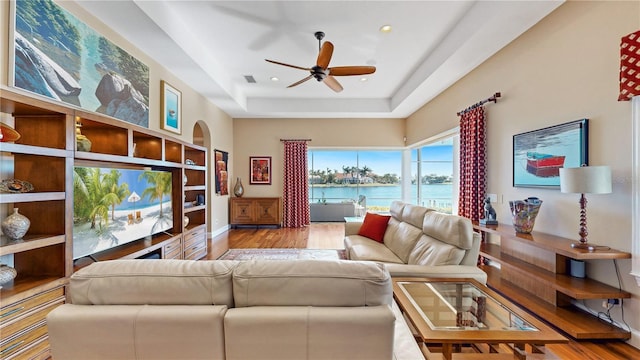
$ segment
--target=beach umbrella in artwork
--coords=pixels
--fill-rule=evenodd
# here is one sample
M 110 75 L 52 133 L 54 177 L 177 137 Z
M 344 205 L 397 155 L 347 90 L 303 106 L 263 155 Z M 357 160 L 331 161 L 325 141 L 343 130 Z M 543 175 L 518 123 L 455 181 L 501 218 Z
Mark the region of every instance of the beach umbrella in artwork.
M 132 192 L 130 196 L 129 196 L 127 201 L 129 202 L 133 202 L 134 203 L 134 207 L 133 208 L 135 213 L 135 203 L 141 199 L 139 195 L 134 191 L 135 192 Z

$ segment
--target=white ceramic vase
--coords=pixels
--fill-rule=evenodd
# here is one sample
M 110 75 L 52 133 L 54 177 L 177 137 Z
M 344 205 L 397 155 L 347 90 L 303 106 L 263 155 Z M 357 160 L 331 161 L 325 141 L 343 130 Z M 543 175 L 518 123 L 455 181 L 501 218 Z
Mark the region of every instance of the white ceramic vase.
M 3 220 L 1 224 L 1 227 L 3 234 L 13 240 L 18 240 L 22 239 L 27 232 L 30 226 L 30 222 L 28 218 L 18 212 L 19 208 L 14 208 L 14 212 Z

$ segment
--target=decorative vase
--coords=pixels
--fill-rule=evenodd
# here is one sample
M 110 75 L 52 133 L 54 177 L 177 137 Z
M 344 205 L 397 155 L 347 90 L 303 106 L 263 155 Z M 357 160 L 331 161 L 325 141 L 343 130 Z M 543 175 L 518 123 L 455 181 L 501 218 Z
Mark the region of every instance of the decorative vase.
M 536 217 L 543 201 L 535 197 L 531 197 L 524 200 L 509 201 L 513 224 L 515 228 L 516 232 L 528 234 L 532 232 Z
M 28 218 L 18 212 L 18 208 L 14 208 L 14 212 L 3 220 L 1 224 L 1 228 L 3 233 L 8 237 L 13 240 L 20 240 L 25 235 L 28 230 L 30 226 L 30 222 Z
M 190 220 L 188 216 L 184 216 L 183 221 L 183 225 L 185 229 L 188 225 Z
M 244 188 L 241 181 L 240 177 L 237 177 L 236 183 L 234 187 L 234 195 L 237 197 L 242 197 L 244 193 Z
M 2 264 L 0 264 L 0 285 L 3 285 L 13 280 L 17 275 L 17 271 L 13 268 L 9 266 Z
M 183 185 L 186 185 L 188 181 L 188 178 L 186 174 L 184 174 L 183 177 Z

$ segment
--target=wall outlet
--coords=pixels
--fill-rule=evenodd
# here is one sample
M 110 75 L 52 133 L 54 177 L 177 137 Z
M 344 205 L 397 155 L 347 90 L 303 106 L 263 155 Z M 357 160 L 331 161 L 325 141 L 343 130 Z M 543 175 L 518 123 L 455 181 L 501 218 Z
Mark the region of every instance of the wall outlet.
M 602 305 L 603 308 L 607 309 L 616 305 L 619 305 L 619 299 L 606 299 L 608 300 L 603 300 Z
M 497 203 L 498 199 L 498 198 L 497 194 L 487 194 L 487 195 L 492 203 Z

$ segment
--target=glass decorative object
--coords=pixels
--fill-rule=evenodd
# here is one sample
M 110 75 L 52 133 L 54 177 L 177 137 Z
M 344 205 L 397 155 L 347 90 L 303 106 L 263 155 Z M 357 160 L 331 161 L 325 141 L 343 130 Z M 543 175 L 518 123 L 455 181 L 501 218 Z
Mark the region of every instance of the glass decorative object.
M 28 218 L 18 212 L 19 208 L 14 208 L 14 212 L 3 220 L 1 224 L 1 227 L 3 234 L 13 240 L 21 240 L 28 230 L 30 226 L 30 222 Z
M 244 194 L 244 188 L 242 183 L 240 177 L 237 177 L 236 183 L 234 187 L 234 195 L 237 197 L 242 197 Z
M 509 201 L 509 203 L 512 219 L 516 232 L 528 234 L 532 232 L 535 222 L 538 213 L 542 203 L 542 201 L 535 197 L 531 197 L 524 200 Z

